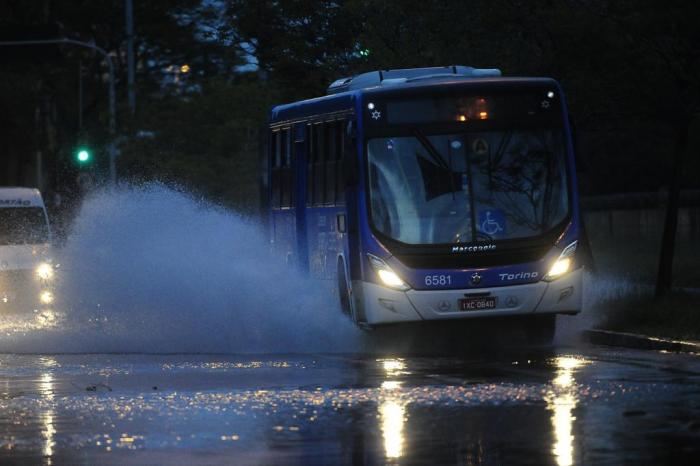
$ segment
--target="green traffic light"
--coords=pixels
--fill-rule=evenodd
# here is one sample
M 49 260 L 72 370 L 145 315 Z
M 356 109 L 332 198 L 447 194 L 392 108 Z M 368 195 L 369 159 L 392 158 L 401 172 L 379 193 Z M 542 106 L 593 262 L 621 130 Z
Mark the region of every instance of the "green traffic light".
M 90 159 L 90 154 L 87 150 L 83 149 L 77 153 L 77 160 L 82 163 L 88 162 Z

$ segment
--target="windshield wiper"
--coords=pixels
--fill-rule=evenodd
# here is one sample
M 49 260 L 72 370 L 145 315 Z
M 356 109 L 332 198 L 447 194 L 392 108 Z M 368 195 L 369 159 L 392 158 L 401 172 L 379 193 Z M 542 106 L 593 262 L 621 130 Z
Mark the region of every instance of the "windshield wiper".
M 414 136 L 421 144 L 430 156 L 434 163 L 442 168 L 446 169 L 451 171 L 451 167 L 446 163 L 444 159 L 441 155 L 428 139 L 422 131 L 417 128 L 413 128 L 411 131 Z
M 455 183 L 450 157 L 450 164 L 446 163 L 442 156 L 421 130 L 414 128 L 411 131 L 414 136 L 421 144 L 428 153 L 435 164 L 447 171 L 450 184 L 450 190 L 454 199 L 454 194 L 456 191 Z

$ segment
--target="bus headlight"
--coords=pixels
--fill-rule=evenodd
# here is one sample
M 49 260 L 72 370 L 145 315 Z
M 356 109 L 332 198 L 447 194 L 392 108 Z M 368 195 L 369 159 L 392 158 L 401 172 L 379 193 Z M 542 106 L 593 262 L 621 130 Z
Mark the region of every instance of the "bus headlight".
M 410 286 L 403 281 L 383 260 L 378 257 L 371 254 L 367 254 L 370 263 L 376 272 L 381 282 L 386 286 L 395 290 L 404 291 L 410 289 Z
M 552 266 L 547 274 L 545 278 L 549 280 L 552 280 L 568 272 L 572 261 L 568 258 L 564 258 L 562 259 L 558 259 Z
M 37 277 L 43 280 L 47 281 L 52 279 L 54 274 L 54 270 L 51 264 L 43 262 L 38 265 L 36 269 L 36 273 Z
M 564 249 L 557 260 L 553 263 L 548 272 L 543 279 L 549 281 L 559 278 L 570 270 L 572 263 L 572 257 L 576 251 L 577 241 L 574 241 L 565 248 Z

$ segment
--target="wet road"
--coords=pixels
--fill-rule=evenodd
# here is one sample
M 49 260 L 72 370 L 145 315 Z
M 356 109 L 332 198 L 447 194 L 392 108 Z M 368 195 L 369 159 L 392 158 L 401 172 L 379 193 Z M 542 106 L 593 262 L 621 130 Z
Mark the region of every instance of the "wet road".
M 0 355 L 0 464 L 217 464 L 532 464 L 693 464 L 700 453 L 700 356 L 583 347 L 501 353 L 483 352 L 457 358 L 435 357 L 386 357 L 347 355 L 276 355 L 254 356 L 185 355 Z

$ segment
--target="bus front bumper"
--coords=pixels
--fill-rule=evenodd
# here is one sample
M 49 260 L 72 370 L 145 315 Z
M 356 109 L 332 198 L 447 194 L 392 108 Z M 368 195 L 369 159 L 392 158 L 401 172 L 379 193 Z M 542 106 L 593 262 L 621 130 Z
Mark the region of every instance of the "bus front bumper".
M 406 292 L 396 291 L 369 282 L 354 282 L 353 288 L 362 292 L 356 294 L 356 305 L 361 309 L 367 324 L 372 325 L 430 320 L 441 320 L 548 313 L 558 313 L 575 314 L 581 311 L 582 303 L 582 269 L 577 269 L 562 277 L 551 282 L 542 281 L 529 284 L 488 288 L 448 290 L 410 290 Z M 475 293 L 496 297 L 496 305 L 494 309 L 460 311 L 459 300 Z

